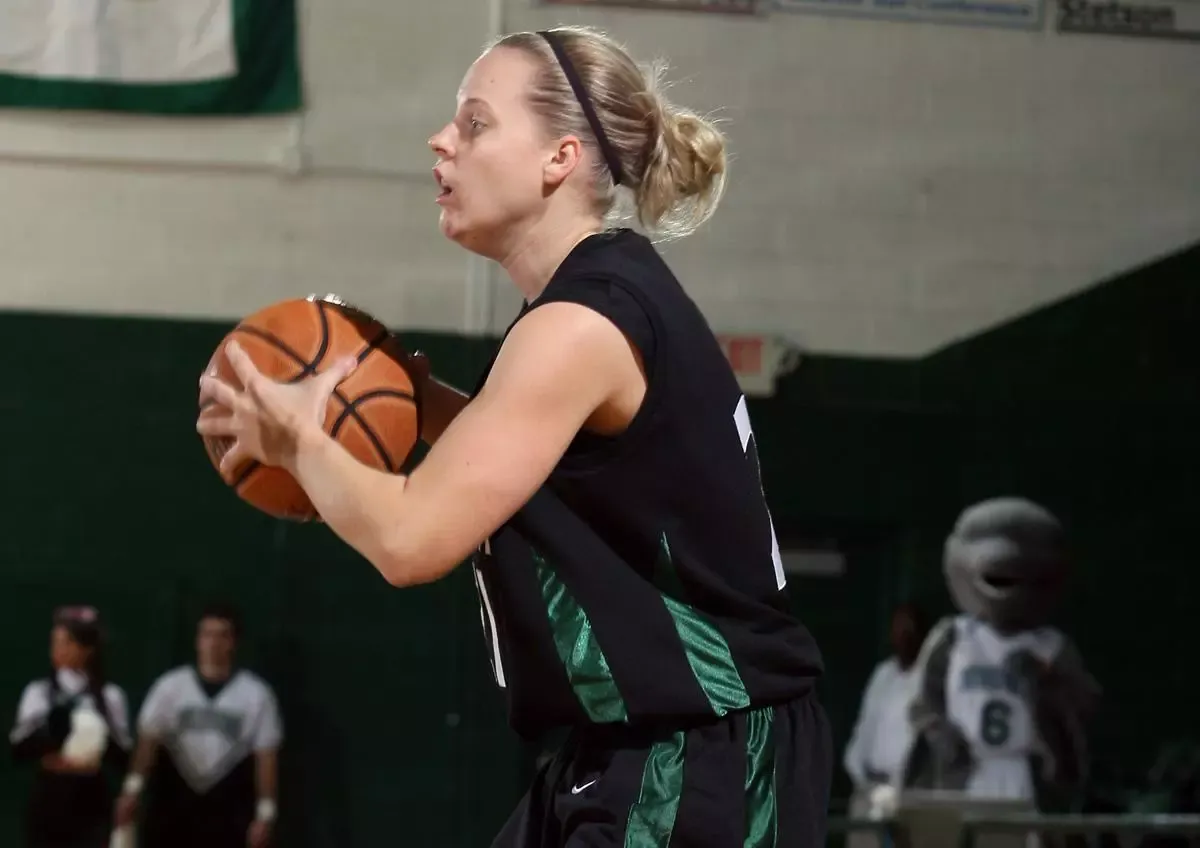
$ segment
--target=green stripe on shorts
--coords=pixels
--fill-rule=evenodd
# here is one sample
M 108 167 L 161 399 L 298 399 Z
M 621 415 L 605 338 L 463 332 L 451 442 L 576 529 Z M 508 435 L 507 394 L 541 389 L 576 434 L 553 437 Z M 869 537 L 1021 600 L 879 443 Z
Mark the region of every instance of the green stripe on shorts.
M 653 743 L 648 753 L 638 799 L 629 811 L 623 848 L 667 848 L 671 839 L 683 787 L 685 750 L 685 732 L 677 731 L 670 738 Z
M 776 776 L 776 748 L 773 724 L 775 716 L 774 707 L 767 707 L 746 714 L 746 750 L 747 764 L 745 788 L 746 830 L 744 848 L 774 848 L 777 844 L 777 832 L 778 826 L 775 782 Z

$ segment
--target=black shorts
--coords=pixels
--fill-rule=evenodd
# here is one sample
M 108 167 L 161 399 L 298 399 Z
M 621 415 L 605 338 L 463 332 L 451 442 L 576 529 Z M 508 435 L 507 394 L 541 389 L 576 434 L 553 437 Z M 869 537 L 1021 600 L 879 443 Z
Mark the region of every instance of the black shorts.
M 70 837 L 58 836 L 49 836 L 37 834 L 28 834 L 24 843 L 24 848 L 109 848 L 112 826 L 110 821 L 104 821 L 93 826 L 86 831 Z
M 190 821 L 180 819 L 172 820 L 164 816 L 147 816 L 139 829 L 139 847 L 144 848 L 245 848 L 252 818 L 246 817 L 232 818 L 228 817 L 194 818 Z
M 832 772 L 832 741 L 828 722 L 815 694 L 781 706 L 734 714 L 711 723 L 683 730 L 651 732 L 626 728 L 578 731 L 555 757 L 540 769 L 531 788 L 493 843 L 495 848 L 823 848 Z

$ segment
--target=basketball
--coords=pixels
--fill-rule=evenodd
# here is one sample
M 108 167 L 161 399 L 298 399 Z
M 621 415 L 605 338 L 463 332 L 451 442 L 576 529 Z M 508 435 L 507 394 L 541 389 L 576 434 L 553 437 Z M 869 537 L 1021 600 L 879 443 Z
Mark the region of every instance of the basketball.
M 377 320 L 330 294 L 277 302 L 245 318 L 222 340 L 206 371 L 240 390 L 242 386 L 224 353 L 227 342 L 235 339 L 265 376 L 283 382 L 296 382 L 320 373 L 324 365 L 352 355 L 359 361 L 356 370 L 338 385 L 328 403 L 323 429 L 360 462 L 384 472 L 400 473 L 419 439 L 419 413 L 413 381 L 405 365 L 408 358 L 393 335 Z M 305 492 L 287 471 L 248 460 L 222 476 L 244 501 L 277 518 L 304 521 L 318 518 Z M 202 437 L 210 461 L 217 468 L 234 441 L 228 437 Z M 201 419 L 215 406 L 211 400 L 201 403 Z

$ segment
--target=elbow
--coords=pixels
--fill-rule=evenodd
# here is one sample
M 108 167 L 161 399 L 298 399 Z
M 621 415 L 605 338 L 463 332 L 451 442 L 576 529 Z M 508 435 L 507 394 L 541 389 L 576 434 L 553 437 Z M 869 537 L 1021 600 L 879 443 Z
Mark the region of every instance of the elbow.
M 446 562 L 447 558 L 432 546 L 424 545 L 410 536 L 404 539 L 398 538 L 390 540 L 376 562 L 377 569 L 389 585 L 396 588 L 404 588 L 433 583 L 447 575 L 455 566 L 457 562 Z

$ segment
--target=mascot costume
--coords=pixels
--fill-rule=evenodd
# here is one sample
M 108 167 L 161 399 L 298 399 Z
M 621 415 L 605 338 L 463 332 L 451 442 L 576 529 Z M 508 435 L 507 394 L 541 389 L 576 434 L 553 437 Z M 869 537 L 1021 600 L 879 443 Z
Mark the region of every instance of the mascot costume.
M 944 571 L 959 615 L 939 621 L 924 643 L 918 663 L 918 693 L 912 707 L 914 738 L 903 773 L 902 788 L 962 791 L 970 798 L 1025 801 L 1045 813 L 1070 807 L 1087 776 L 1088 755 L 1085 723 L 1100 693 L 1069 637 L 1047 623 L 1066 581 L 1067 563 L 1063 527 L 1046 509 L 1023 499 L 1004 498 L 979 503 L 963 511 L 944 547 Z

